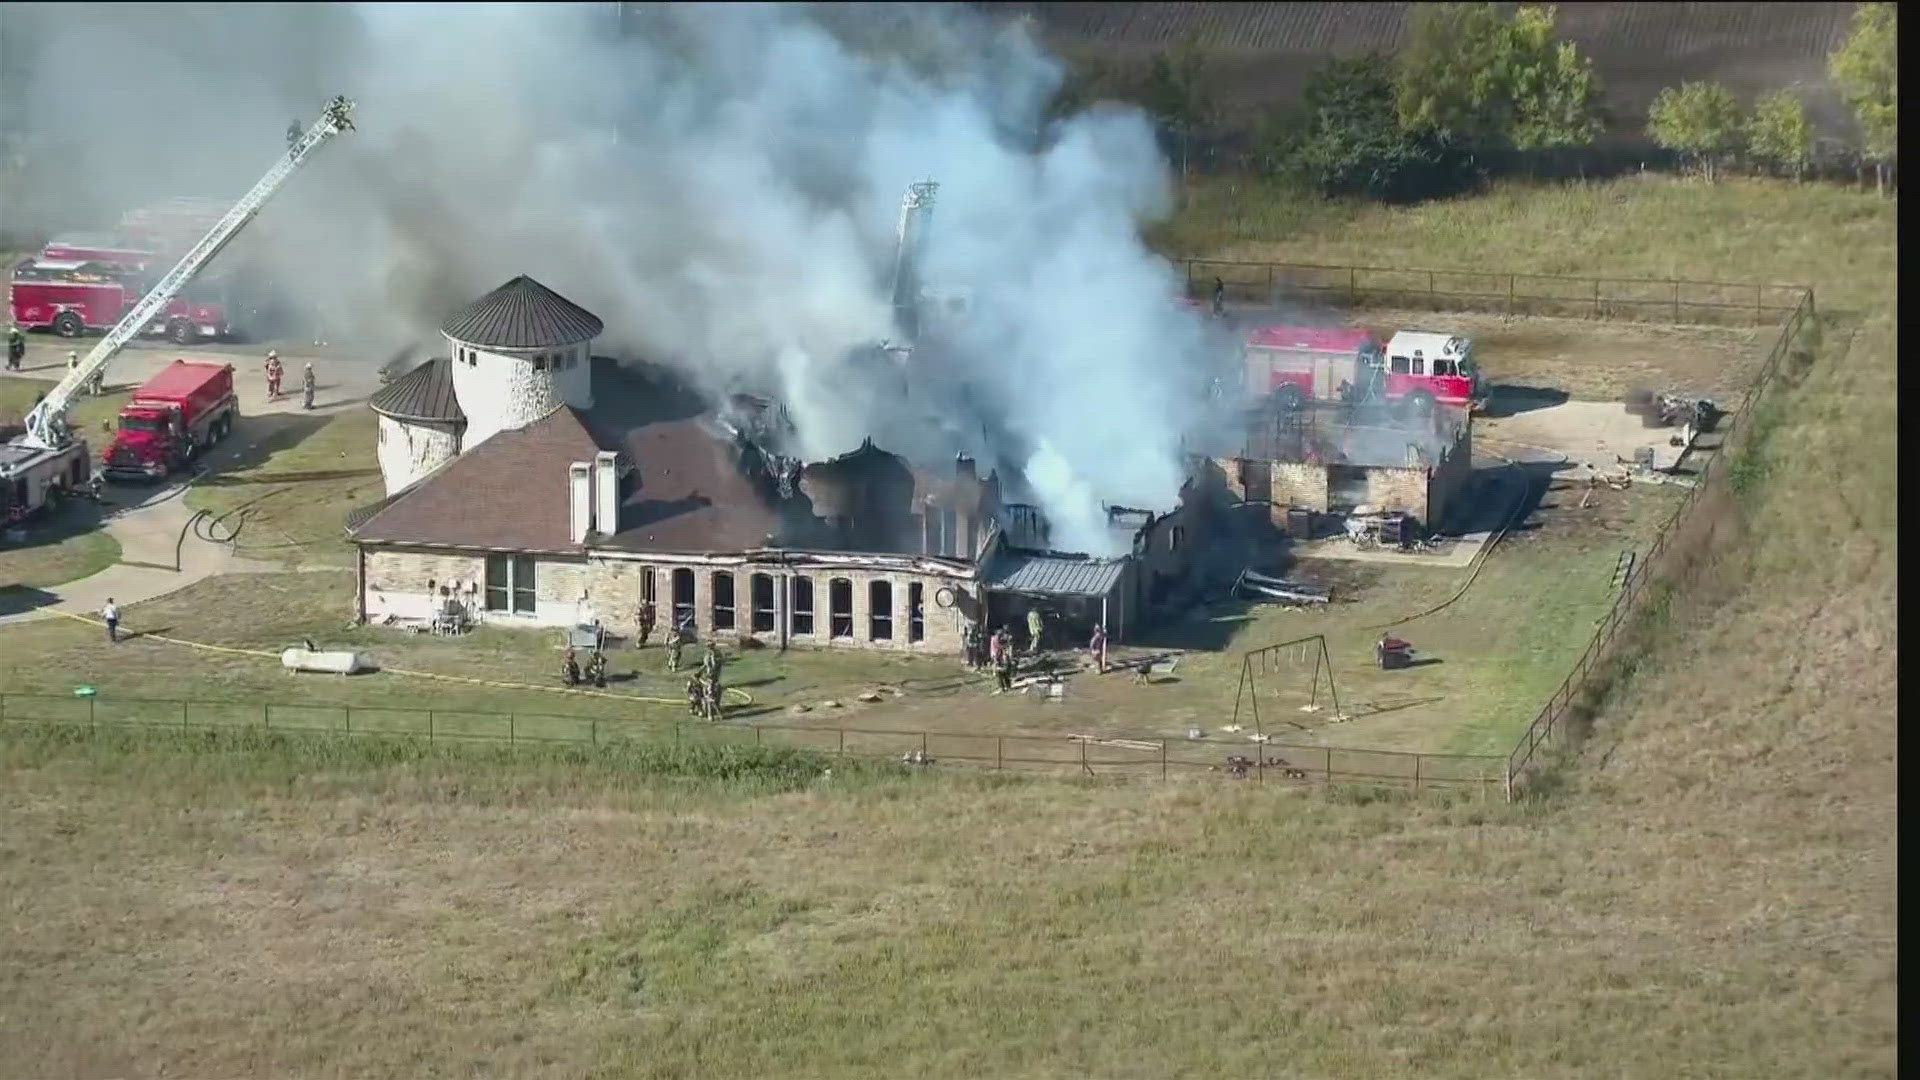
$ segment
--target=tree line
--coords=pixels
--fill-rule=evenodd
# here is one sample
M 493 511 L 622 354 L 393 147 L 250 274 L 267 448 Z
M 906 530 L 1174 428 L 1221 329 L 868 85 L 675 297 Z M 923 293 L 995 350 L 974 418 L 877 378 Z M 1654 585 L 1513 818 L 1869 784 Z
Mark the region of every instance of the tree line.
M 1296 180 L 1325 193 L 1404 201 L 1453 194 L 1487 177 L 1563 169 L 1593 145 L 1614 118 L 1590 59 L 1557 34 L 1554 7 L 1525 5 L 1510 9 L 1490 3 L 1414 4 L 1406 43 L 1397 54 L 1330 59 L 1311 74 L 1298 104 L 1271 112 L 1252 134 L 1252 163 L 1263 172 Z M 1644 120 L 1648 137 L 1711 181 L 1733 166 L 1803 179 L 1813 163 L 1815 140 L 1804 99 L 1792 88 L 1770 90 L 1745 109 L 1733 91 L 1718 83 L 1690 81 L 1661 90 Z M 1848 38 L 1829 58 L 1829 77 L 1857 121 L 1856 152 L 1873 165 L 1882 192 L 1897 161 L 1897 12 L 1891 3 L 1860 3 Z M 1194 141 L 1218 123 L 1219 111 L 1205 52 L 1191 39 L 1153 58 L 1144 75 L 1116 95 L 1134 98 L 1154 115 L 1171 140 L 1184 181 Z M 1077 69 L 1056 106 L 1064 112 L 1120 88 L 1121 79 L 1096 62 Z

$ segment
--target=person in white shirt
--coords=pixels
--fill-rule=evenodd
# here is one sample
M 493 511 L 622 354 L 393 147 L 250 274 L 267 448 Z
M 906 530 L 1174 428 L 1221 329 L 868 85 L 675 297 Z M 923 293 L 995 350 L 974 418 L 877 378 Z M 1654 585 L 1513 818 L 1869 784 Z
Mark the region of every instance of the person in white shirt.
M 117 634 L 120 615 L 119 610 L 113 598 L 109 597 L 102 611 L 102 616 L 107 628 L 110 641 L 116 643 L 118 639 Z

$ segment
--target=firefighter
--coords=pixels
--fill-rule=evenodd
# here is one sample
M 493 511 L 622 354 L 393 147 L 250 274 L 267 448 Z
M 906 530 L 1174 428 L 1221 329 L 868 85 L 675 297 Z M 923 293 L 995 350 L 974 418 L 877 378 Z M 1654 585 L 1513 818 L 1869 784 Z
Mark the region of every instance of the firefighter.
M 704 686 L 699 677 L 690 675 L 686 685 L 686 689 L 689 713 L 696 718 L 700 717 L 705 713 Z
M 79 363 L 79 359 L 77 351 L 70 351 L 67 358 L 67 368 L 70 374 L 78 370 Z M 85 386 L 77 388 L 80 393 L 85 394 L 87 389 Z
M 668 652 L 667 663 L 667 672 L 676 673 L 680 670 L 681 652 L 684 643 L 684 639 L 681 628 L 677 622 L 669 627 L 665 642 L 665 646 Z
M 277 401 L 281 394 L 281 388 L 283 373 L 283 368 L 276 350 L 271 350 L 266 354 L 265 373 L 270 401 Z
M 607 658 L 602 650 L 594 649 L 588 665 L 587 674 L 588 680 L 597 688 L 605 688 L 607 681 Z
M 963 652 L 966 666 L 971 670 L 977 671 L 980 667 L 980 633 L 977 625 L 970 623 L 963 628 Z
M 17 324 L 9 327 L 7 345 L 7 370 L 16 371 L 20 370 L 26 346 L 24 336 Z
M 1029 608 L 1027 615 L 1027 627 L 1029 635 L 1029 652 L 1034 655 L 1038 655 L 1041 649 L 1043 630 L 1042 615 L 1037 605 Z
M 716 643 L 710 641 L 702 658 L 701 669 L 703 677 L 713 681 L 718 680 L 724 661 Z
M 1106 670 L 1107 637 L 1103 624 L 1096 624 L 1089 643 L 1089 650 L 1095 662 L 1095 666 L 1098 673 L 1104 674 Z
M 1013 654 L 1011 649 L 1003 649 L 995 665 L 995 675 L 997 687 L 997 692 L 1009 692 L 1012 688 L 1012 680 L 1015 669 Z
M 313 409 L 316 380 L 312 365 L 309 361 L 304 367 L 303 376 L 303 409 L 308 410 Z
M 645 648 L 653 628 L 657 613 L 654 604 L 651 600 L 643 600 L 640 605 L 637 618 L 636 647 Z
M 1224 316 L 1224 283 L 1220 277 L 1216 277 L 1212 294 L 1212 313 L 1217 317 Z
M 563 684 L 568 687 L 577 686 L 580 680 L 580 671 L 574 649 L 570 647 L 564 652 L 562 667 Z
M 717 722 L 722 716 L 722 692 L 718 667 L 705 676 L 703 682 L 703 701 L 706 719 Z

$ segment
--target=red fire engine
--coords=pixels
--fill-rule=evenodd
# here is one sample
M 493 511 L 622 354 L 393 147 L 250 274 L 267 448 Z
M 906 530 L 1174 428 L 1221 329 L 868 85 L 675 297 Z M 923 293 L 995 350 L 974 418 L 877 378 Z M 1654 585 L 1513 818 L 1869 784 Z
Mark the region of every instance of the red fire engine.
M 11 312 L 14 323 L 25 329 L 46 328 L 71 339 L 91 330 L 103 331 L 115 325 L 145 294 L 150 285 L 143 270 L 101 261 L 56 260 L 43 256 L 21 262 L 14 270 L 11 283 Z M 182 346 L 202 339 L 226 337 L 230 329 L 226 307 L 218 298 L 221 291 L 216 283 L 197 283 L 170 302 L 144 330 L 145 334 L 163 334 Z
M 1469 407 L 1479 399 L 1479 379 L 1471 358 L 1471 343 L 1462 337 L 1420 332 L 1397 332 L 1385 347 L 1366 329 L 1346 327 L 1261 326 L 1247 333 L 1244 349 L 1247 393 L 1257 398 L 1270 398 L 1283 409 L 1295 409 L 1310 401 L 1351 401 L 1380 400 L 1424 411 L 1438 404 Z

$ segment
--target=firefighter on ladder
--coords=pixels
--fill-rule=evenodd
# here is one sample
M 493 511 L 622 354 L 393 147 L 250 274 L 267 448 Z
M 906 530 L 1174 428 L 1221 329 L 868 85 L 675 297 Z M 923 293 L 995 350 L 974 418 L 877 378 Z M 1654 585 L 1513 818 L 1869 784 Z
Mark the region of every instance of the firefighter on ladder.
M 276 350 L 270 350 L 266 355 L 265 372 L 269 401 L 277 401 L 281 394 L 283 369 Z

